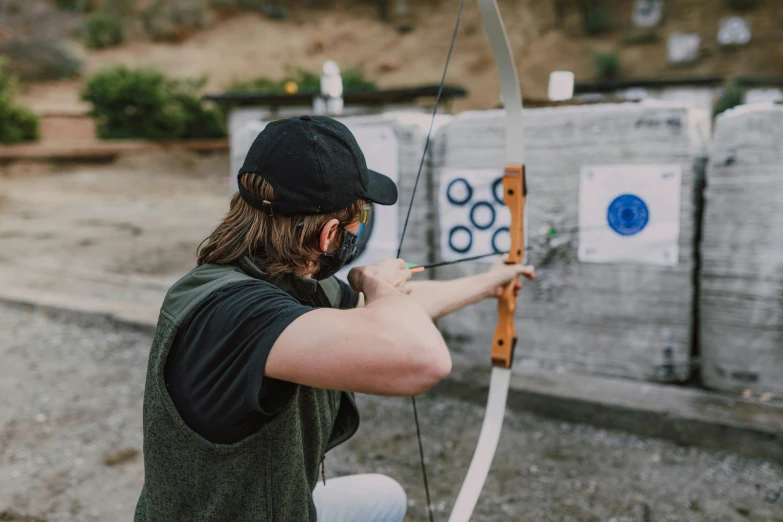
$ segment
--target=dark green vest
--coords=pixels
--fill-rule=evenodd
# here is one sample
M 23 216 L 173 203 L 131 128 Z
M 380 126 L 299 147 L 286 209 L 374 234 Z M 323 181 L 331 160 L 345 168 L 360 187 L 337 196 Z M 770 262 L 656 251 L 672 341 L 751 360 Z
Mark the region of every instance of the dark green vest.
M 350 438 L 358 427 L 358 412 L 352 394 L 297 385 L 288 404 L 258 432 L 235 444 L 216 444 L 208 441 L 187 427 L 177 411 L 166 389 L 164 375 L 166 360 L 179 328 L 206 297 L 223 286 L 252 278 L 266 279 L 265 274 L 246 258 L 237 265 L 202 265 L 178 281 L 169 291 L 162 306 L 148 364 L 143 411 L 145 481 L 135 512 L 135 522 L 266 522 L 317 521 L 312 492 L 319 478 L 319 466 L 327 451 Z M 337 306 L 341 289 L 334 279 L 318 282 L 309 279 L 289 278 L 275 284 L 304 304 L 319 307 Z

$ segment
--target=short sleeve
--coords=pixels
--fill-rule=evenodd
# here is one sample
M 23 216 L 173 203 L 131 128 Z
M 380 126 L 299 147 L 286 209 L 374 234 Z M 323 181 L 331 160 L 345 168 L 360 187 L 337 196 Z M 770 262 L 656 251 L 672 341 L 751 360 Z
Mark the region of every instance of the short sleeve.
M 272 347 L 281 333 L 296 319 L 314 308 L 304 305 L 274 285 L 262 281 L 254 280 L 231 284 L 210 295 L 191 316 L 179 338 L 178 346 L 168 359 L 166 372 L 170 395 L 183 419 L 190 427 L 209 440 L 220 443 L 235 442 L 256 431 L 285 405 L 294 384 L 264 377 L 265 364 Z

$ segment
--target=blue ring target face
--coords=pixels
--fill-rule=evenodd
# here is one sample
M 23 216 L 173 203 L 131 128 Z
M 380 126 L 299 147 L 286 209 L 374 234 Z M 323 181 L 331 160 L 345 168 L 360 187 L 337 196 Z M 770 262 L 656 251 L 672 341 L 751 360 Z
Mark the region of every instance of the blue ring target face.
M 478 230 L 488 230 L 495 222 L 496 215 L 494 207 L 488 202 L 484 201 L 476 202 L 471 209 L 469 215 L 471 224 Z
M 457 178 L 450 183 L 446 191 L 446 195 L 449 202 L 455 205 L 460 206 L 465 205 L 472 197 L 473 193 L 473 189 L 469 182 L 463 178 Z
M 500 205 L 505 205 L 504 198 L 504 191 L 503 182 L 502 178 L 497 178 L 492 185 L 492 193 L 495 201 Z
M 504 203 L 505 193 L 501 169 L 447 169 L 442 172 L 438 189 L 439 237 L 440 257 L 445 261 L 452 261 L 466 257 L 483 255 L 508 249 L 510 238 L 508 231 L 512 213 Z M 493 262 L 490 258 L 485 262 Z
M 631 236 L 639 233 L 646 227 L 649 221 L 649 210 L 645 202 L 640 198 L 631 194 L 623 194 L 614 199 L 609 205 L 607 213 L 607 220 L 610 227 L 618 234 L 625 236 Z
M 491 244 L 493 251 L 497 253 L 506 252 L 510 251 L 511 245 L 511 241 L 509 227 L 504 226 L 498 228 L 494 233 L 491 240 Z
M 458 225 L 451 229 L 449 233 L 449 238 L 448 240 L 450 248 L 454 251 L 460 253 L 465 253 L 469 251 L 473 244 L 473 234 L 466 226 Z

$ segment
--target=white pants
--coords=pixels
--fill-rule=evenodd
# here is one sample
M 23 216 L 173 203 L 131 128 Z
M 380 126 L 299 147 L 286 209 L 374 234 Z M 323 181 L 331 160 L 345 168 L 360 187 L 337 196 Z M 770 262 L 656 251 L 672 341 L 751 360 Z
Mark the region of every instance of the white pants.
M 328 479 L 325 484 L 320 481 L 312 493 L 317 512 L 318 522 L 402 522 L 407 509 L 407 498 L 403 489 L 395 480 L 381 474 L 361 474 Z

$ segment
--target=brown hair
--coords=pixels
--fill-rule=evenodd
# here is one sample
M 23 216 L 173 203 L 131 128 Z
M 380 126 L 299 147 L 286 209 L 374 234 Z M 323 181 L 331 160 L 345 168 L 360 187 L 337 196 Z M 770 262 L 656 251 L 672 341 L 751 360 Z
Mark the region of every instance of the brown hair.
M 269 216 L 249 205 L 237 193 L 232 196 L 228 213 L 198 251 L 198 264 L 231 264 L 248 255 L 254 263 L 275 279 L 285 274 L 302 275 L 320 270 L 320 235 L 324 225 L 334 217 L 339 221 L 340 227 L 344 227 L 358 220 L 365 202 L 361 200 L 331 214 L 301 216 L 295 215 L 288 216 L 280 215 Z M 260 176 L 250 173 L 240 175 L 239 181 L 249 192 L 265 200 L 274 201 L 275 197 L 274 191 L 270 184 Z

